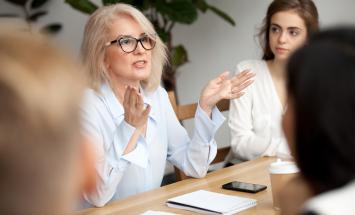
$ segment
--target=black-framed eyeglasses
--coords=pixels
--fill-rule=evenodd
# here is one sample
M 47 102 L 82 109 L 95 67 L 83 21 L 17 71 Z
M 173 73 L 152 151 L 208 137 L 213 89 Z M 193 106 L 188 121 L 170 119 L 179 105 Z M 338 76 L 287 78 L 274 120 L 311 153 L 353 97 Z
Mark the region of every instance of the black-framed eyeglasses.
M 122 50 L 126 53 L 130 53 L 136 50 L 138 43 L 139 42 L 145 50 L 151 50 L 155 47 L 156 41 L 156 36 L 154 35 L 149 35 L 145 34 L 138 39 L 135 38 L 130 36 L 121 36 L 115 40 L 111 41 L 106 43 L 105 46 L 109 46 L 113 44 L 116 44 L 120 46 Z

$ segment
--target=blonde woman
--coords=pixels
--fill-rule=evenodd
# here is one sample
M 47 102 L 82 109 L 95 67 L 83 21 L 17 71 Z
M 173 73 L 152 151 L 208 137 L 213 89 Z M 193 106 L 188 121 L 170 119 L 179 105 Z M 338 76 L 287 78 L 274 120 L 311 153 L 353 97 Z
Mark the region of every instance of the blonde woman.
M 91 81 L 92 90 L 88 91 L 86 104 L 84 106 L 84 121 L 86 133 L 93 139 L 96 144 L 99 157 L 97 164 L 98 181 L 95 194 L 84 195 L 86 201 L 95 206 L 102 206 L 112 200 L 123 198 L 132 195 L 159 187 L 163 178 L 166 160 L 170 161 L 187 175 L 194 177 L 204 177 L 209 165 L 216 155 L 217 146 L 213 136 L 225 119 L 214 105 L 222 99 L 239 98 L 242 94 L 242 90 L 251 83 L 252 74 L 247 71 L 228 80 L 228 71 L 210 82 L 202 91 L 195 117 L 195 130 L 191 139 L 176 117 L 166 92 L 160 85 L 162 70 L 166 60 L 166 53 L 165 46 L 157 35 L 152 25 L 142 13 L 133 7 L 125 4 L 118 4 L 100 8 L 90 18 L 86 26 L 82 48 L 83 60 L 88 69 L 88 75 Z

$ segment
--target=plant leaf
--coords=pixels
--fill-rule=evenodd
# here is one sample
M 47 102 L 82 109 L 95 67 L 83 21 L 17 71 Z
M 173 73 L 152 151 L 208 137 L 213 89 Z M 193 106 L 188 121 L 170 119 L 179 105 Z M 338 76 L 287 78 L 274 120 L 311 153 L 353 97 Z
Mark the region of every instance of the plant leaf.
M 14 4 L 22 6 L 25 6 L 27 1 L 29 0 L 6 0 L 6 1 L 11 3 Z
M 95 5 L 95 4 L 88 0 L 65 0 L 65 2 L 72 6 L 74 8 L 84 13 L 89 14 L 93 13 L 93 12 L 99 7 Z
M 47 2 L 49 1 L 47 0 L 33 0 L 31 4 L 31 8 L 34 9 L 38 8 L 42 6 Z
M 237 25 L 236 24 L 234 20 L 228 15 L 224 12 L 217 8 L 211 5 L 208 5 L 208 9 L 209 9 L 217 15 L 229 23 L 233 26 Z
M 171 61 L 172 65 L 176 68 L 188 62 L 188 55 L 186 50 L 184 46 L 183 45 L 179 45 L 174 47 L 173 48 L 171 51 Z
M 108 5 L 113 4 L 120 2 L 119 0 L 102 0 L 102 4 L 104 5 Z
M 169 37 L 170 37 L 168 32 L 167 32 L 163 29 L 158 26 L 154 26 L 154 27 L 156 30 L 159 36 L 164 43 L 167 43 L 169 41 Z
M 187 0 L 173 0 L 170 2 L 165 2 L 162 0 L 157 0 L 156 7 L 159 12 L 163 15 L 168 16 L 171 21 L 186 24 L 190 24 L 197 20 L 197 16 L 198 16 L 196 7 L 193 5 L 191 1 Z
M 15 17 L 19 17 L 19 15 L 15 14 L 0 14 L 0 17 L 7 18 Z
M 62 29 L 62 25 L 59 23 L 52 23 L 54 24 L 49 24 L 45 26 L 41 29 L 41 32 L 48 34 L 53 34 L 57 33 Z
M 208 5 L 205 0 L 193 0 L 193 3 L 196 7 L 197 8 L 202 12 L 205 13 L 208 9 Z
M 148 3 L 151 1 L 143 0 L 112 0 L 110 1 L 114 1 L 118 3 L 124 3 L 132 5 L 138 9 L 142 11 L 146 10 L 148 7 Z M 106 0 L 102 0 L 104 1 Z M 107 0 L 109 1 L 111 0 Z
M 34 21 L 37 21 L 38 18 L 47 14 L 47 11 L 40 11 L 38 12 L 33 13 L 35 14 L 30 15 L 30 18 L 29 16 L 28 20 L 36 22 Z

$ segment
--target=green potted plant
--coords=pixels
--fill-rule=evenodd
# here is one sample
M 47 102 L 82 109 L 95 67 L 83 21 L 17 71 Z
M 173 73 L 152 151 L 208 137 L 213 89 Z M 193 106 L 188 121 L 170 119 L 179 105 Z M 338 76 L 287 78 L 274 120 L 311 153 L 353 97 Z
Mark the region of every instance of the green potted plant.
M 192 24 L 198 19 L 198 11 L 204 13 L 209 10 L 235 27 L 235 23 L 233 19 L 221 10 L 207 3 L 206 0 L 102 0 L 102 5 L 107 5 L 117 3 L 125 3 L 133 5 L 142 11 L 150 20 L 153 24 L 159 35 L 165 43 L 169 51 L 169 64 L 164 68 L 163 77 L 163 83 L 166 90 L 174 90 L 176 93 L 176 76 L 175 76 L 177 68 L 188 62 L 188 53 L 184 46 L 181 44 L 174 46 L 172 42 L 173 40 L 172 30 L 176 23 L 185 24 Z M 66 0 L 64 1 L 74 8 L 84 13 L 88 14 L 92 13 L 99 7 L 89 0 Z
M 10 13 L 0 14 L 0 17 L 7 18 L 12 18 L 21 17 L 27 23 L 29 30 L 32 30 L 32 23 L 36 22 L 39 18 L 47 14 L 48 13 L 47 11 L 43 9 L 43 6 L 50 0 L 6 0 L 6 1 L 19 7 L 20 7 L 23 12 L 22 14 L 14 13 Z M 60 23 L 53 23 L 43 26 L 40 30 L 41 32 L 53 34 L 58 32 L 60 31 L 62 27 Z

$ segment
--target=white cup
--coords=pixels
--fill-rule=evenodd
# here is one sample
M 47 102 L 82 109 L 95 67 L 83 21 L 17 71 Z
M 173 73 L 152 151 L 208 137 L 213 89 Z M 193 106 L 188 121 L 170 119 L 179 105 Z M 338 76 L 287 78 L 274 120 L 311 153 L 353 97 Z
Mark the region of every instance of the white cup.
M 288 181 L 290 180 L 298 174 L 299 170 L 294 162 L 290 161 L 282 161 L 279 159 L 275 162 L 270 164 L 269 171 L 270 172 L 271 184 L 273 199 L 273 205 L 275 209 L 279 209 L 280 207 L 279 196 L 280 192 Z

